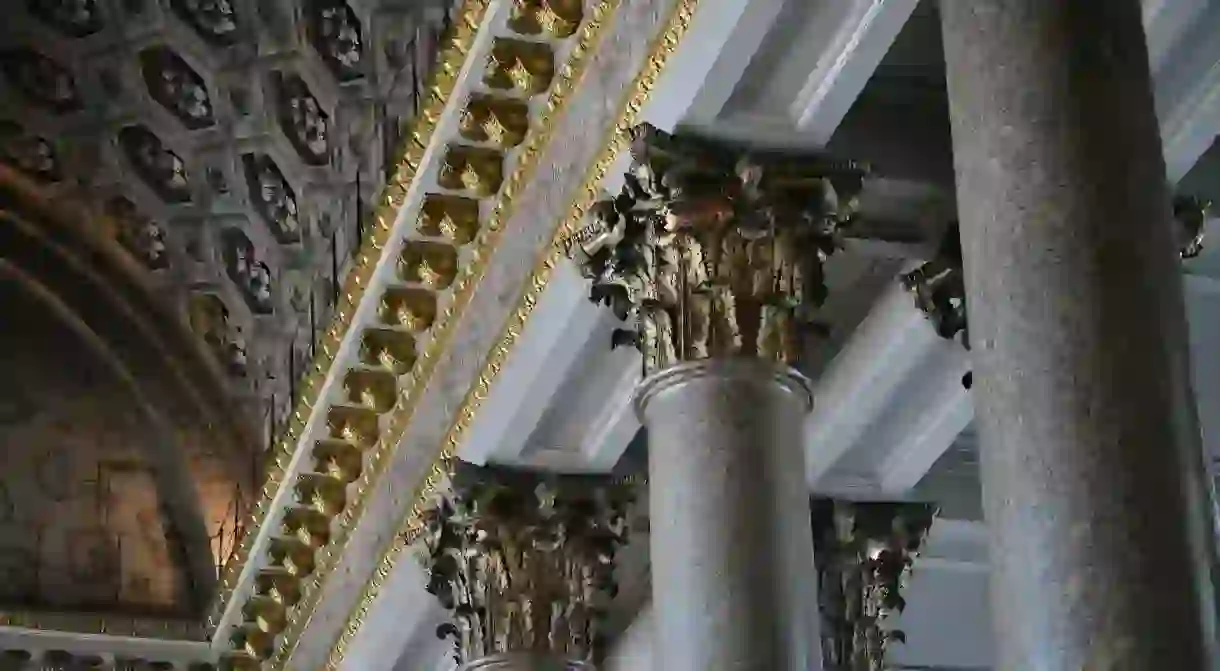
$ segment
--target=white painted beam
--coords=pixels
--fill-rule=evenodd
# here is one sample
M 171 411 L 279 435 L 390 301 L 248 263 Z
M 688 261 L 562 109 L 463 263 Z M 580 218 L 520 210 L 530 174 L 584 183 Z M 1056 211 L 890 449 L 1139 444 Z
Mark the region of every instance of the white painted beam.
M 506 462 L 517 461 L 533 430 L 549 406 L 556 401 L 555 395 L 566 378 L 582 363 L 579 358 L 596 334 L 605 336 L 607 346 L 615 321 L 613 315 L 588 299 L 588 286 L 572 263 L 564 263 L 555 268 L 552 278 L 531 315 L 515 348 L 494 383 L 489 397 L 477 415 L 461 448 L 462 459 L 482 465 L 490 459 Z
M 655 126 L 670 129 L 681 120 L 697 123 L 713 121 L 721 112 L 768 33 L 772 30 L 786 0 L 702 0 L 681 50 L 671 60 L 657 90 L 646 105 L 644 114 Z
M 405 657 L 417 658 L 430 655 L 435 659 L 437 644 L 435 633 L 437 626 L 447 620 L 448 613 L 443 610 L 438 600 L 426 591 L 427 578 L 422 566 L 409 558 L 398 563 L 388 577 L 350 644 L 337 671 L 393 671 L 399 659 Z
M 1164 65 L 1155 71 L 1156 98 L 1168 175 L 1171 182 L 1175 183 L 1185 175 L 1207 149 L 1220 131 L 1220 38 L 1220 2 L 1210 1 L 1203 9 L 1186 15 L 1192 22 L 1182 33 L 1165 36 L 1175 41 L 1167 46 L 1154 40 L 1158 36 L 1149 29 L 1149 48 L 1154 54 L 1162 50 L 1166 53 Z M 1188 6 L 1198 3 L 1194 0 L 1184 0 Z
M 898 415 L 896 421 L 887 422 L 887 431 L 877 439 L 877 444 L 894 446 L 882 459 L 875 473 L 880 490 L 888 494 L 902 494 L 915 487 L 945 451 L 973 419 L 973 406 L 969 392 L 964 386 L 963 378 L 970 369 L 968 353 L 958 343 L 946 341 L 933 352 L 924 368 L 921 393 L 917 402 L 910 398 L 905 405 L 906 412 Z
M 1154 73 L 1159 72 L 1166 62 L 1171 49 L 1191 26 L 1197 24 L 1207 9 L 1210 0 L 1143 0 L 1143 16 L 1149 51 L 1150 63 Z
M 914 10 L 919 0 L 853 0 L 846 16 L 817 60 L 817 65 L 807 78 L 789 111 L 796 128 L 819 144 L 827 143 L 867 83 Z M 827 3 L 832 7 L 842 3 Z
M 917 309 L 912 296 L 896 281 L 883 295 L 815 384 L 815 406 L 806 423 L 807 457 L 807 481 L 816 489 L 849 451 L 860 444 L 862 438 L 878 419 L 899 404 L 910 400 L 897 398 L 899 389 L 923 360 L 943 344 L 923 313 Z

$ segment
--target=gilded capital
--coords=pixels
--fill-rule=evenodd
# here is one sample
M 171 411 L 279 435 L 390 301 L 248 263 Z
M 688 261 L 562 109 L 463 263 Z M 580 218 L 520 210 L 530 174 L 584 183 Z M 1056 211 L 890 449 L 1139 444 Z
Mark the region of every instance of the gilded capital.
M 842 234 L 855 218 L 857 197 L 868 170 L 863 165 L 816 156 L 744 152 L 699 139 L 671 135 L 644 123 L 632 130 L 631 163 L 621 194 L 593 206 L 590 221 L 568 241 L 568 251 L 592 283 L 591 300 L 609 305 L 629 325 L 616 334 L 615 343 L 639 347 L 649 373 L 678 363 L 722 356 L 748 356 L 794 364 L 800 329 L 816 326 L 816 313 L 826 297 L 821 264 L 839 247 Z
M 905 634 L 886 621 L 905 608 L 902 592 L 938 510 L 931 504 L 907 502 L 854 502 L 818 499 L 813 502 L 812 510 L 815 556 L 819 578 L 819 607 L 822 618 L 822 645 L 825 669 L 837 671 L 881 671 L 886 668 L 886 653 L 890 642 L 905 642 Z
M 452 637 L 459 669 L 545 669 L 557 671 L 586 668 L 600 655 L 602 618 L 616 590 L 613 573 L 616 550 L 626 541 L 630 492 L 627 486 L 602 476 L 557 476 L 457 463 L 449 488 L 436 499 L 425 515 L 425 528 L 419 543 L 429 575 L 429 590 L 451 614 L 451 620 L 438 630 L 439 637 Z

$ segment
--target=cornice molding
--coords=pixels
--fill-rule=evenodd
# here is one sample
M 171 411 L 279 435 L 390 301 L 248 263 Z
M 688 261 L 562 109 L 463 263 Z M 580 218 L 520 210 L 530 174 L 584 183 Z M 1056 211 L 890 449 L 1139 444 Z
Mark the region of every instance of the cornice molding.
M 527 2 L 523 0 L 470 0 L 463 5 L 429 91 L 432 97 L 409 136 L 406 155 L 378 202 L 371 233 L 345 283 L 335 322 L 325 336 L 287 435 L 276 448 L 275 463 L 258 507 L 259 529 L 245 540 L 245 561 L 225 577 L 229 596 L 214 615 L 216 646 L 230 649 L 229 662 L 240 667 L 285 665 L 322 594 L 322 584 L 339 563 L 351 532 L 359 522 L 371 493 L 402 442 L 401 438 L 501 238 L 516 196 L 529 181 L 556 122 L 619 2 Z
M 389 576 L 423 528 L 423 514 L 427 503 L 450 474 L 447 465 L 456 454 L 465 434 L 521 331 L 523 325 L 545 287 L 551 272 L 564 257 L 564 242 L 599 195 L 599 186 L 609 173 L 625 142 L 627 129 L 639 120 L 640 111 L 689 25 L 699 0 L 679 0 L 662 3 L 671 8 L 660 17 L 652 17 L 659 27 L 640 61 L 640 70 L 626 87 L 618 113 L 612 116 L 593 162 L 587 166 L 574 200 L 567 207 L 563 222 L 549 235 L 540 258 L 525 281 L 526 293 L 506 322 L 477 378 L 465 397 L 428 468 L 409 498 L 410 502 L 388 546 L 383 549 L 373 571 L 330 654 L 325 668 L 337 669 Z M 582 56 L 581 72 L 585 55 L 591 56 L 614 15 L 621 10 L 619 0 L 589 1 L 594 7 L 581 31 L 588 37 L 573 49 Z M 549 109 L 558 109 L 579 80 L 578 70 L 558 91 L 553 91 Z M 636 14 L 648 7 L 630 7 Z

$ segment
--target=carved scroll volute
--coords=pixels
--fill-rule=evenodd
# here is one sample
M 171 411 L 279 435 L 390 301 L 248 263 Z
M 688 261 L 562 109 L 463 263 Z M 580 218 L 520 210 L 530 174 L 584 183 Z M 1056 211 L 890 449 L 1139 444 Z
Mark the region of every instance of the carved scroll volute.
M 938 511 L 930 504 L 906 502 L 851 502 L 817 499 L 812 507 L 815 554 L 819 576 L 819 607 L 822 617 L 822 644 L 825 668 L 837 671 L 884 671 L 887 649 L 891 642 L 905 642 L 905 634 L 886 621 L 904 609 L 903 589 Z
M 626 541 L 626 514 L 631 495 L 624 485 L 596 476 L 552 476 L 478 467 L 458 462 L 449 491 L 439 496 L 427 513 L 418 547 L 430 576 L 428 588 L 452 614 L 452 620 L 437 631 L 441 637 L 453 637 L 458 664 L 471 665 L 493 655 L 528 652 L 560 662 L 574 664 L 594 661 L 603 642 L 599 630 L 608 602 L 614 594 L 613 566 L 616 549 Z
M 856 195 L 868 170 L 854 163 L 833 161 L 818 156 L 792 157 L 740 154 L 700 141 L 674 137 L 645 124 L 633 130 L 632 165 L 620 196 L 594 206 L 590 223 L 569 241 L 569 250 L 593 284 L 591 299 L 611 305 L 630 327 L 616 334 L 615 344 L 633 344 L 643 351 L 645 369 L 651 371 L 681 362 L 721 356 L 749 356 L 794 364 L 801 328 L 816 327 L 816 313 L 826 297 L 821 265 L 838 246 L 842 230 L 854 220 Z

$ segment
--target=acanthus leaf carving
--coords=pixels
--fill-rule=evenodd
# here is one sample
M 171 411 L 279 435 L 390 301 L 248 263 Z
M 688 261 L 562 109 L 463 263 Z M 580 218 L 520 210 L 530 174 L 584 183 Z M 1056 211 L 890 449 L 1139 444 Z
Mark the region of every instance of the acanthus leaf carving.
M 591 299 L 608 305 L 630 326 L 615 333 L 615 345 L 630 344 L 643 351 L 645 370 L 654 371 L 684 361 L 739 354 L 795 364 L 801 328 L 816 326 L 815 316 L 826 296 L 821 266 L 839 246 L 843 230 L 855 220 L 856 198 L 868 169 L 854 162 L 830 160 L 822 157 L 744 154 L 692 139 L 675 137 L 645 123 L 632 130 L 632 168 L 618 197 L 597 203 L 591 211 L 592 221 L 568 240 L 568 251 L 592 282 Z
M 940 337 L 951 340 L 959 338 L 964 347 L 970 347 L 962 250 L 958 223 L 953 223 L 946 228 L 936 253 L 933 258 L 900 278 L 901 283 L 913 296 L 916 307 L 926 315 Z M 1172 219 L 1180 258 L 1184 261 L 1197 257 L 1203 250 L 1206 222 L 1211 216 L 1209 201 L 1195 196 L 1181 195 L 1174 197 Z
M 592 663 L 602 652 L 602 618 L 615 590 L 613 571 L 616 550 L 627 540 L 626 515 L 631 496 L 625 485 L 600 476 L 558 476 L 480 467 L 458 461 L 450 487 L 427 513 L 419 547 L 430 578 L 428 588 L 452 614 L 452 621 L 438 629 L 438 636 L 454 638 L 457 662 L 469 665 L 492 656 L 531 653 L 564 664 Z
M 819 583 L 823 659 L 826 668 L 838 671 L 883 671 L 887 666 L 887 649 L 891 642 L 905 642 L 905 634 L 887 621 L 902 611 L 906 605 L 902 594 L 916 560 L 938 512 L 933 504 L 913 502 L 860 502 L 817 499 L 812 504 L 813 531 Z

